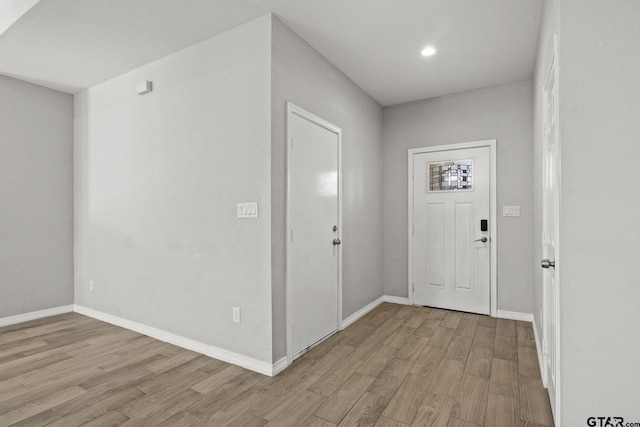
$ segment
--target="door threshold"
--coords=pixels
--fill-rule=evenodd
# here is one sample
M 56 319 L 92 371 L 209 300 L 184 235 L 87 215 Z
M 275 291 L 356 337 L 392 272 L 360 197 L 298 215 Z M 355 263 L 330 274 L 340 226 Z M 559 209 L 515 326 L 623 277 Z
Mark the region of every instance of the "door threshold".
M 419 306 L 426 308 L 437 309 L 444 310 L 461 313 L 466 314 L 473 314 L 481 316 L 493 317 L 495 317 L 490 314 L 479 313 L 467 311 L 453 309 L 434 306 L 430 306 L 417 304 L 413 304 Z

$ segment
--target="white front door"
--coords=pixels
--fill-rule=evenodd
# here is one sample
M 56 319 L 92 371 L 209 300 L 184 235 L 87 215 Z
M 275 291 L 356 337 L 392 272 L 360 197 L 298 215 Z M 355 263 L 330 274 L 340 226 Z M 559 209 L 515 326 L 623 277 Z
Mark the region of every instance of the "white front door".
M 558 179 L 559 175 L 558 142 L 558 104 L 556 58 L 554 57 L 545 83 L 543 97 L 543 233 L 542 237 L 543 297 L 543 343 L 544 375 L 552 409 L 555 415 L 557 410 L 556 406 L 557 380 L 557 358 L 558 344 L 559 294 L 557 276 L 558 245 L 559 195 Z
M 288 308 L 288 357 L 293 360 L 311 346 L 328 335 L 338 330 L 340 310 L 340 251 L 341 237 L 339 208 L 340 198 L 339 158 L 340 154 L 340 129 L 289 103 L 287 116 L 288 136 L 288 164 L 289 180 L 288 187 L 287 284 Z
M 414 304 L 485 314 L 490 314 L 491 309 L 490 272 L 491 237 L 490 208 L 490 146 L 450 150 L 413 154 L 413 206 L 412 267 Z

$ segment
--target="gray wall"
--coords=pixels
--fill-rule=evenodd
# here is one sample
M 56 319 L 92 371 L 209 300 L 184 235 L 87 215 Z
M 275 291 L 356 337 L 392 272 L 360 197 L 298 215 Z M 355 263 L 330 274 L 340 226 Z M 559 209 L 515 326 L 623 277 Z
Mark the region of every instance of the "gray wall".
M 73 302 L 73 98 L 69 95 L 0 75 L 0 216 L 0 318 L 74 303 Z
M 384 115 L 384 264 L 385 294 L 403 297 L 408 295 L 407 278 L 408 247 L 407 232 L 407 149 L 412 148 L 491 139 L 497 139 L 498 175 L 498 310 L 532 313 L 532 275 L 532 177 L 531 145 L 532 141 L 532 80 L 518 82 L 471 91 L 385 108 Z M 521 205 L 521 217 L 501 217 L 502 205 Z
M 271 280 L 270 109 L 270 16 L 265 16 L 79 93 L 75 98 L 76 250 L 75 303 L 271 363 L 272 359 L 271 320 Z M 236 218 L 236 203 L 258 201 L 261 217 L 250 220 Z M 144 79 L 153 81 L 154 91 L 142 97 L 135 93 L 135 85 Z M 242 308 L 242 324 L 232 324 L 232 305 Z M 89 291 L 89 281 L 94 281 L 94 292 Z
M 626 422 L 640 422 L 640 371 L 639 366 L 640 340 L 640 193 L 636 187 L 640 154 L 640 2 L 629 0 L 605 1 L 597 0 L 563 0 L 560 4 L 561 33 L 560 62 L 560 109 L 562 165 L 560 240 L 560 278 L 562 325 L 563 426 L 582 426 L 588 416 L 609 415 L 623 416 Z
M 286 126 L 285 101 L 290 101 L 341 127 L 343 132 L 343 319 L 383 295 L 382 260 L 382 109 L 378 104 L 304 41 L 274 17 L 272 35 L 272 212 L 273 314 L 274 360 L 286 355 L 285 340 L 285 226 L 286 150 L 285 140 Z

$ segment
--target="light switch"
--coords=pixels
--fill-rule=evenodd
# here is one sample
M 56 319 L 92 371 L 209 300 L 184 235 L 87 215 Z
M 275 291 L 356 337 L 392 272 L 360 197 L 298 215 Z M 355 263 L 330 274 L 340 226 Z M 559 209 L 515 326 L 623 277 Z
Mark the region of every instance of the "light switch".
M 258 218 L 258 202 L 249 202 L 245 203 L 237 203 L 237 217 L 243 219 Z
M 519 217 L 520 215 L 520 206 L 503 206 L 503 216 L 506 217 Z

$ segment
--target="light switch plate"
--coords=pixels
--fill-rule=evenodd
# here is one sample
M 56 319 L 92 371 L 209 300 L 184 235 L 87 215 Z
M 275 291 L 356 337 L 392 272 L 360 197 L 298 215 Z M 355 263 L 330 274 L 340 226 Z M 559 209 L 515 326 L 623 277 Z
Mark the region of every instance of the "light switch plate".
M 520 215 L 520 206 L 503 206 L 503 216 L 506 217 L 519 217 Z
M 244 203 L 237 203 L 237 217 L 243 219 L 258 218 L 258 202 L 248 202 Z

